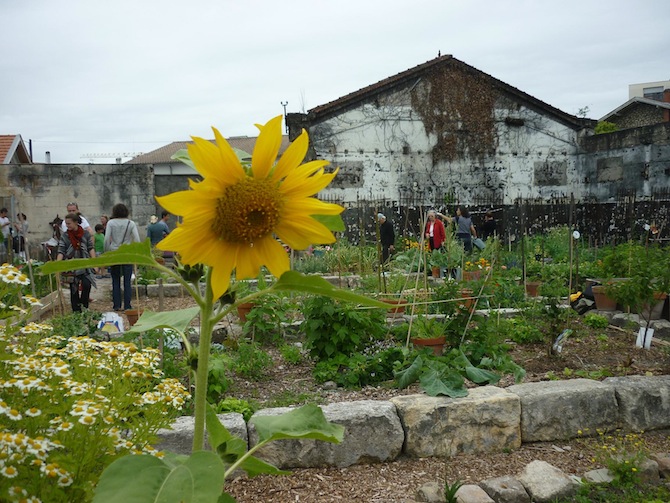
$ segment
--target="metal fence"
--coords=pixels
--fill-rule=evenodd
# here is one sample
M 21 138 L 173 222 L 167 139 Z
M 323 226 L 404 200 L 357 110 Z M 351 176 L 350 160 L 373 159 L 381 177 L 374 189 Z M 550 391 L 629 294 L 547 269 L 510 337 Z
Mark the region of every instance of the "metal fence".
M 590 245 L 617 244 L 646 234 L 645 224 L 651 226 L 656 240 L 666 243 L 670 241 L 670 190 L 663 189 L 654 192 L 652 196 L 639 201 L 633 191 L 621 191 L 613 200 L 606 202 L 579 202 L 571 197 L 546 199 L 520 198 L 512 204 L 502 204 L 501 200 L 493 198 L 474 199 L 467 207 L 477 229 L 483 224 L 485 212 L 493 212 L 498 234 L 504 242 L 515 242 L 523 235 L 538 235 L 561 225 L 579 231 Z M 428 209 L 434 209 L 446 215 L 454 215 L 459 204 L 449 192 L 430 198 L 437 203 L 427 204 L 423 194 L 411 194 L 398 200 L 381 197 L 358 198 L 356 202 L 344 203 L 334 197 L 324 198 L 325 201 L 343 205 L 345 210 L 342 216 L 346 226 L 344 237 L 353 244 L 376 242 L 376 214 L 382 212 L 393 224 L 397 235 L 413 238 L 420 238 Z

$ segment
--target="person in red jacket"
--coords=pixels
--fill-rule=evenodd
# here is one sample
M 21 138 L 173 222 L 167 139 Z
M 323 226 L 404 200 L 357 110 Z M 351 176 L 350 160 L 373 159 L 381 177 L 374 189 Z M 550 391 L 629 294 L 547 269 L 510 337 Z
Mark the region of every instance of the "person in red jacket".
M 440 248 L 446 239 L 445 229 L 442 221 L 438 219 L 435 211 L 431 209 L 428 213 L 428 218 L 425 230 L 425 238 L 428 240 L 431 251 Z

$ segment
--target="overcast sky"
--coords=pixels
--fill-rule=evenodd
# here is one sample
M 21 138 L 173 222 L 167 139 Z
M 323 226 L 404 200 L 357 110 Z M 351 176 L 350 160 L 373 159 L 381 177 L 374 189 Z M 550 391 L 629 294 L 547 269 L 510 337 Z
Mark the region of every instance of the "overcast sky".
M 0 134 L 21 134 L 26 144 L 32 140 L 34 162 L 44 162 L 48 150 L 54 163 L 89 163 L 89 154 L 97 154 L 93 162 L 113 163 L 116 155 L 151 151 L 172 141 L 189 139 L 191 135 L 213 138 L 210 127 L 215 125 L 224 136 L 257 135 L 253 125 L 283 113 L 282 102 L 288 102 L 287 112 L 303 112 L 437 57 L 438 51 L 452 56 L 568 113 L 576 115 L 581 108 L 589 107 L 588 117 L 596 120 L 628 100 L 628 84 L 670 79 L 670 0 L 623 1 L 467 0 L 235 0 L 0 0 L 1 44 Z

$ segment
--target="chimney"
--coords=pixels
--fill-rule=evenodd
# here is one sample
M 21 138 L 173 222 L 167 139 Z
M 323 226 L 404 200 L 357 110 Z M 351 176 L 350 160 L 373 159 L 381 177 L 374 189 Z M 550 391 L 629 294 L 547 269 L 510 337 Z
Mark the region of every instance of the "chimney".
M 46 151 L 45 154 L 45 164 L 51 164 L 51 156 L 50 151 Z
M 663 100 L 661 100 L 665 103 L 670 103 L 670 88 L 664 90 L 663 95 Z M 663 112 L 663 122 L 670 122 L 670 109 L 664 109 Z

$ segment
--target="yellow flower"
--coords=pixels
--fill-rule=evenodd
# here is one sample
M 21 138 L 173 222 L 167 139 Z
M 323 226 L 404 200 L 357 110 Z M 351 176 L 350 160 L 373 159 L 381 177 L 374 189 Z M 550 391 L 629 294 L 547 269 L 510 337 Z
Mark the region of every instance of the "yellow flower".
M 326 174 L 323 169 L 328 161 L 313 161 L 300 165 L 308 149 L 308 136 L 305 131 L 291 143 L 278 162 L 276 160 L 282 138 L 281 123 L 282 117 L 278 116 L 259 128 L 260 132 L 253 154 L 250 169 L 245 169 L 230 146 L 217 129 L 213 128 L 216 144 L 193 136 L 194 144 L 188 147 L 189 155 L 199 173 L 203 176 L 203 181 L 190 183 L 191 189 L 156 198 L 160 205 L 170 212 L 183 217 L 183 223 L 158 244 L 159 249 L 179 252 L 181 262 L 189 266 L 199 263 L 212 267 L 212 286 L 214 298 L 218 299 L 229 287 L 231 274 L 235 269 L 236 279 L 254 278 L 264 264 L 276 278 L 290 269 L 289 258 L 276 236 L 293 249 L 304 249 L 313 244 L 333 243 L 335 239 L 331 231 L 312 216 L 319 215 L 338 215 L 344 210 L 341 206 L 322 202 L 312 197 L 331 182 L 336 173 Z

